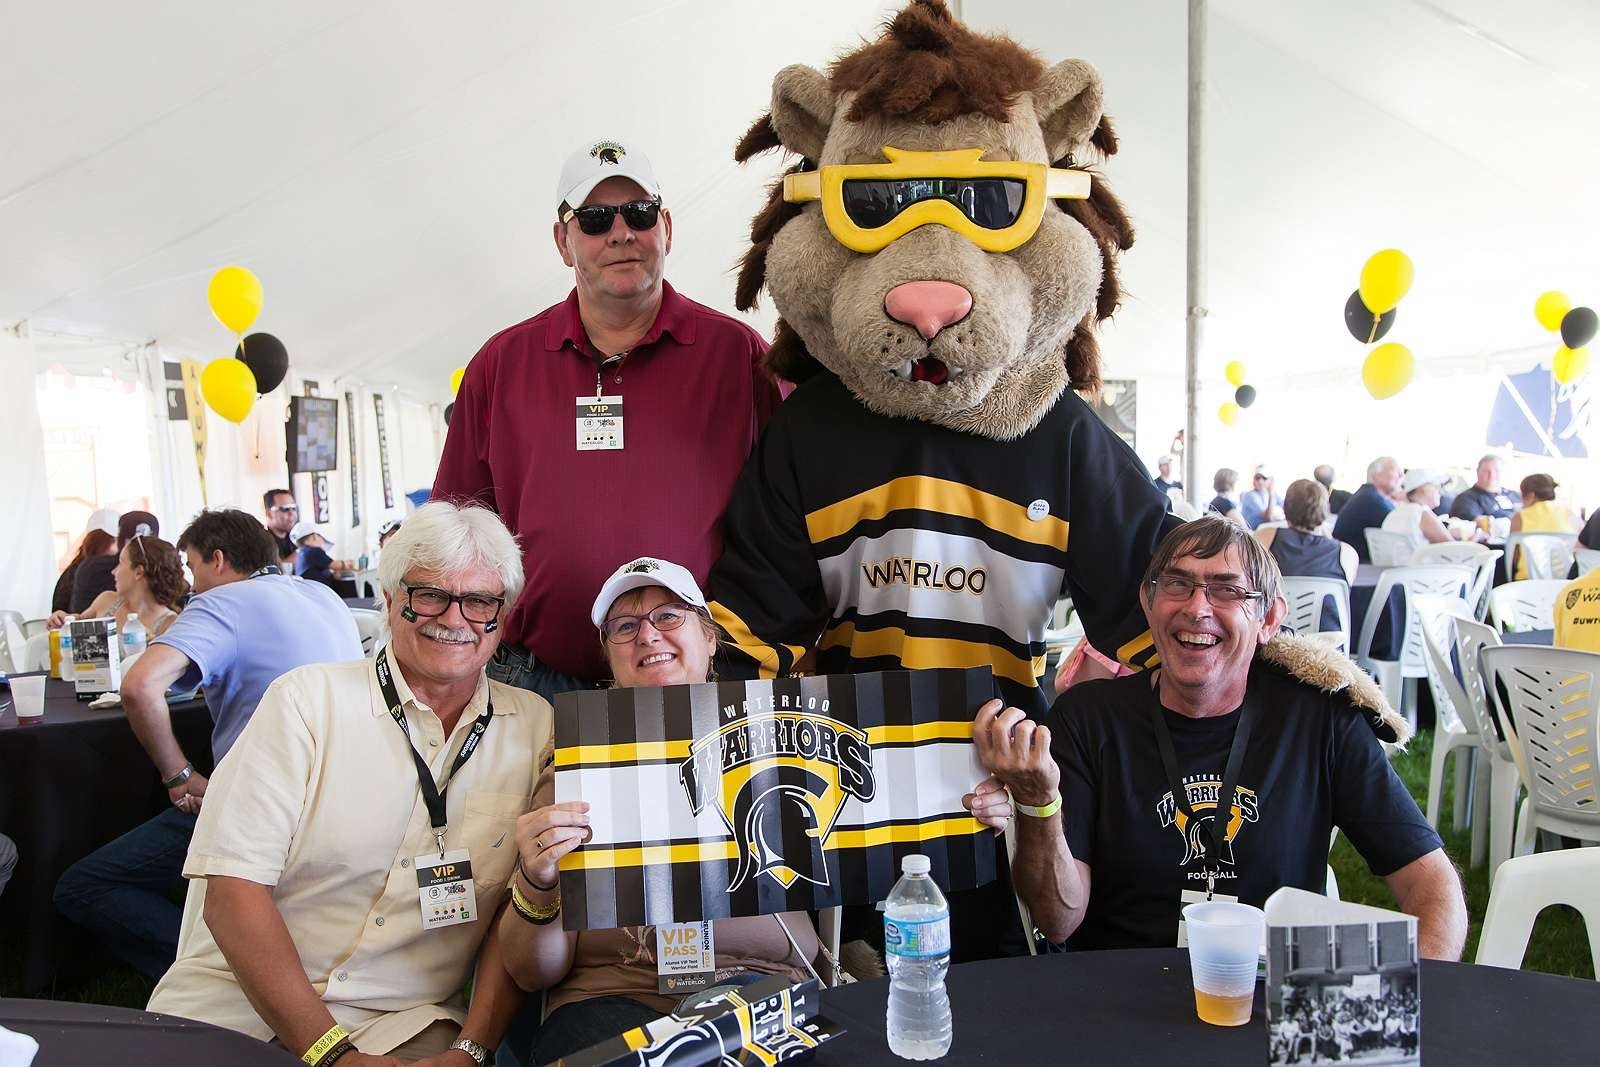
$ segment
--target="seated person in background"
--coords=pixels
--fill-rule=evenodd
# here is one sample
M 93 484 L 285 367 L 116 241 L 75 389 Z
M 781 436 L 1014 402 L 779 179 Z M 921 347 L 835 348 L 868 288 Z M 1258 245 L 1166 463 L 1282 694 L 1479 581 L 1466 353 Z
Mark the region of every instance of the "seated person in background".
M 1600 509 L 1595 509 L 1589 516 L 1578 538 L 1579 546 L 1591 549 L 1600 550 Z
M 296 545 L 290 533 L 299 520 L 298 505 L 289 489 L 269 489 L 263 496 L 263 505 L 267 528 L 274 538 L 280 562 L 289 570 L 295 557 Z
M 1600 653 L 1600 566 L 1562 587 L 1554 602 L 1554 646 Z
M 52 592 L 51 608 L 52 618 L 57 611 L 64 616 L 70 609 L 72 589 L 77 572 L 84 560 L 94 556 L 116 555 L 117 514 L 110 509 L 100 509 L 92 514 L 74 555 L 60 574 Z M 52 628 L 60 625 L 56 622 L 52 622 Z
M 118 520 L 115 553 L 107 555 L 98 555 L 85 558 L 75 574 L 70 601 L 70 613 L 82 616 L 101 593 L 112 591 L 115 586 L 113 575 L 123 548 L 136 535 L 159 536 L 159 523 L 154 515 L 145 511 L 132 511 L 124 514 Z
M 1339 511 L 1333 530 L 1333 537 L 1354 547 L 1360 562 L 1371 562 L 1364 531 L 1371 527 L 1381 527 L 1398 499 L 1405 499 L 1399 488 L 1401 469 L 1394 457 L 1384 456 L 1374 460 L 1367 468 L 1367 482 L 1356 491 Z
M 1358 566 L 1356 554 L 1351 546 L 1318 532 L 1327 518 L 1328 496 L 1326 489 L 1316 481 L 1301 478 L 1290 485 L 1285 495 L 1284 506 L 1288 527 L 1257 530 L 1255 536 L 1273 558 L 1283 575 L 1337 578 L 1353 584 Z M 1322 631 L 1335 631 L 1339 629 L 1338 609 L 1324 598 L 1319 626 Z
M 349 573 L 358 569 L 355 561 L 334 559 L 327 550 L 335 545 L 324 531 L 307 521 L 295 523 L 290 536 L 297 548 L 294 571 L 297 576 L 326 585 L 343 595 L 348 582 L 341 583 L 336 572 Z M 348 595 L 354 596 L 354 590 L 351 586 Z
M 1543 532 L 1572 533 L 1579 530 L 1579 523 L 1570 510 L 1555 501 L 1557 482 L 1550 474 L 1536 473 L 1523 478 L 1520 484 L 1522 507 L 1511 519 L 1510 529 L 1512 533 L 1523 532 Z M 1514 577 L 1518 580 L 1529 578 L 1528 559 L 1519 551 L 1515 566 Z
M 484 1064 L 523 999 L 502 965 L 494 925 L 517 855 L 512 833 L 535 795 L 551 788 L 552 712 L 543 698 L 490 681 L 483 670 L 498 644 L 498 622 L 523 585 L 520 551 L 498 518 L 486 509 L 438 502 L 418 510 L 384 555 L 380 575 L 391 639 L 377 660 L 306 665 L 279 678 L 213 780 L 183 869 L 190 882 L 179 958 L 155 989 L 149 1007 L 272 1040 L 314 1063 L 311 1051 L 348 1040 L 359 1052 L 342 1054 L 338 1065 L 409 1062 L 455 1049 L 448 1062 Z M 436 913 L 419 899 L 419 871 L 442 862 L 467 872 L 445 887 L 465 888 L 470 915 Z M 463 1013 L 462 988 L 471 977 L 473 1002 Z
M 1451 517 L 1476 522 L 1480 517 L 1497 518 L 1509 518 L 1520 505 L 1517 494 L 1501 486 L 1502 464 L 1497 456 L 1489 454 L 1478 460 L 1475 485 L 1457 494 L 1450 508 Z
M 1240 507 L 1244 524 L 1253 530 L 1265 522 L 1283 521 L 1282 497 L 1276 494 L 1271 473 L 1265 465 L 1258 465 L 1254 471 L 1252 488 L 1241 495 Z
M 179 536 L 178 547 L 187 557 L 196 592 L 186 607 L 125 674 L 120 693 L 128 719 L 170 796 L 172 807 L 82 859 L 62 873 L 53 897 L 59 912 L 97 935 L 104 945 L 142 973 L 157 979 L 171 963 L 178 946 L 181 910 L 173 899 L 183 888 L 182 866 L 209 781 L 186 756 L 174 735 L 165 693 L 176 683 L 187 689 L 201 684 L 214 725 L 210 754 L 219 764 L 251 718 L 267 686 L 285 671 L 307 663 L 362 658 L 360 639 L 348 609 L 326 589 L 282 575 L 272 540 L 257 519 L 240 510 L 202 511 Z
M 1330 831 L 1336 825 L 1391 888 L 1401 909 L 1418 917 L 1418 951 L 1424 958 L 1458 959 L 1467 933 L 1467 915 L 1459 879 L 1434 832 L 1388 762 L 1377 733 L 1403 740 L 1410 731 L 1366 675 L 1343 657 L 1312 640 L 1274 636 L 1285 612 L 1275 562 L 1246 531 L 1208 516 L 1172 530 L 1156 550 L 1141 597 L 1162 665 L 1152 673 L 1085 683 L 1063 693 L 1042 724 L 992 700 L 977 714 L 973 737 L 983 764 L 1011 791 L 1019 812 L 1013 881 L 1044 937 L 1076 949 L 1174 946 L 1185 892 L 1215 889 L 1258 907 L 1282 885 L 1323 892 Z
M 1160 456 L 1157 462 L 1158 472 L 1152 483 L 1165 495 L 1172 489 L 1183 490 L 1184 486 L 1182 481 L 1174 477 L 1172 470 L 1175 459 L 1171 454 Z
M 377 547 L 381 550 L 392 537 L 401 528 L 402 520 L 398 519 L 391 519 L 382 524 L 378 533 Z
M 1234 492 L 1238 475 L 1235 470 L 1228 468 L 1220 468 L 1214 475 L 1213 483 L 1216 496 L 1207 504 L 1207 510 L 1235 522 L 1242 522 Z
M 1336 516 L 1345 503 L 1353 495 L 1348 491 L 1334 488 L 1333 484 L 1335 479 L 1336 473 L 1333 467 L 1327 464 L 1320 464 L 1314 469 L 1313 476 L 1329 493 L 1329 513 Z
M 123 631 L 129 617 L 136 614 L 152 639 L 165 632 L 175 619 L 190 588 L 184 578 L 182 561 L 175 547 L 159 538 L 137 535 L 123 548 L 113 574 L 114 590 L 100 594 L 82 614 L 84 618 L 114 617 L 119 634 Z M 49 619 L 51 627 L 61 626 L 65 612 L 55 612 Z
M 1444 543 L 1455 540 L 1435 512 L 1440 498 L 1440 484 L 1444 476 L 1436 472 L 1415 468 L 1407 471 L 1401 485 L 1407 501 L 1396 504 L 1382 522 L 1381 529 L 1405 535 L 1416 548 L 1429 543 Z

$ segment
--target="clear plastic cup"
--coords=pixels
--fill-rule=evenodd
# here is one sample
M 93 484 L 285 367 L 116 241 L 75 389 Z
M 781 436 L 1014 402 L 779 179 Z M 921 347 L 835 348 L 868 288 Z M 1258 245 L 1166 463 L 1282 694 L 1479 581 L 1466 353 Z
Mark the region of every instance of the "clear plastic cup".
M 1214 1025 L 1235 1026 L 1247 1024 L 1251 1017 L 1260 950 L 1264 929 L 1264 913 L 1256 907 L 1234 902 L 1210 901 L 1191 904 L 1183 908 L 1197 1012 L 1201 1020 Z
M 45 691 L 47 676 L 39 675 L 11 676 L 9 680 L 17 717 L 19 721 L 37 719 L 43 716 Z

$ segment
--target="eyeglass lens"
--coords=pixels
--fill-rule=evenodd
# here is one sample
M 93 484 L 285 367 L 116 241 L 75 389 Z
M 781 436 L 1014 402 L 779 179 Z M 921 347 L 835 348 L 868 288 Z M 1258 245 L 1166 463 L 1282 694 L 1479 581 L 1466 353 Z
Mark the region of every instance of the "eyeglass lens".
M 611 229 L 614 217 L 620 212 L 626 224 L 632 229 L 638 231 L 649 230 L 656 225 L 659 217 L 660 203 L 654 200 L 638 200 L 619 205 L 590 205 L 573 209 L 581 231 L 590 236 L 598 236 L 606 233 Z

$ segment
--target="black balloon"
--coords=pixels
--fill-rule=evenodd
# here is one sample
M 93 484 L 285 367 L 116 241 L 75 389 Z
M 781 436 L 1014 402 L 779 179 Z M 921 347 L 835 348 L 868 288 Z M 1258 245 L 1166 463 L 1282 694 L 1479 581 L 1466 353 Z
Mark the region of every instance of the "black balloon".
M 1560 332 L 1565 346 L 1570 349 L 1577 349 L 1588 344 L 1600 329 L 1600 319 L 1594 310 L 1587 307 L 1577 307 L 1570 310 L 1564 317 L 1560 326 Z
M 265 333 L 256 333 L 244 337 L 240 346 L 236 348 L 235 357 L 242 360 L 251 370 L 255 378 L 258 393 L 263 395 L 272 392 L 283 380 L 288 370 L 288 358 L 286 349 L 282 342 L 273 335 Z
M 1257 398 L 1257 390 L 1251 385 L 1242 385 L 1235 391 L 1234 402 L 1241 408 L 1250 408 Z
M 1351 294 L 1346 303 L 1344 311 L 1344 319 L 1347 329 L 1356 340 L 1364 344 L 1382 339 L 1391 330 L 1396 317 L 1397 309 L 1391 309 L 1379 317 L 1377 331 L 1373 331 L 1373 312 L 1364 305 L 1358 290 Z
M 454 407 L 454 401 L 446 405 L 443 410 L 443 418 L 447 427 L 450 425 Z

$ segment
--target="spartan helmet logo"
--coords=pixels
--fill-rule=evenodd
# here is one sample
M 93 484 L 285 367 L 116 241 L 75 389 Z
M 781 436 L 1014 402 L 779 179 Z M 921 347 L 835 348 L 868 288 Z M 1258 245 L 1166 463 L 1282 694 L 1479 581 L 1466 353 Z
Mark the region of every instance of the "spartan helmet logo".
M 601 164 L 619 165 L 627 152 L 621 145 L 611 141 L 603 141 L 595 144 L 590 151 L 590 155 L 598 160 Z
M 735 842 L 736 868 L 727 891 L 733 892 L 750 879 L 765 873 L 787 889 L 800 879 L 822 886 L 830 884 L 825 844 L 850 796 L 868 802 L 876 792 L 869 747 L 863 731 L 825 716 L 800 711 L 780 712 L 736 719 L 692 744 L 690 757 L 680 765 L 680 776 L 696 816 L 713 802 Z
M 1197 812 L 1197 817 L 1191 821 L 1179 814 L 1180 827 L 1185 837 L 1185 854 L 1179 866 L 1187 866 L 1191 861 L 1204 857 L 1205 842 L 1211 831 L 1214 815 Z M 1233 838 L 1237 831 L 1236 819 L 1230 819 L 1230 823 L 1220 844 L 1217 861 L 1230 866 L 1234 866 Z
M 1573 610 L 1576 606 L 1579 600 L 1580 594 L 1578 589 L 1572 589 L 1567 592 L 1565 599 L 1565 609 L 1569 611 Z

